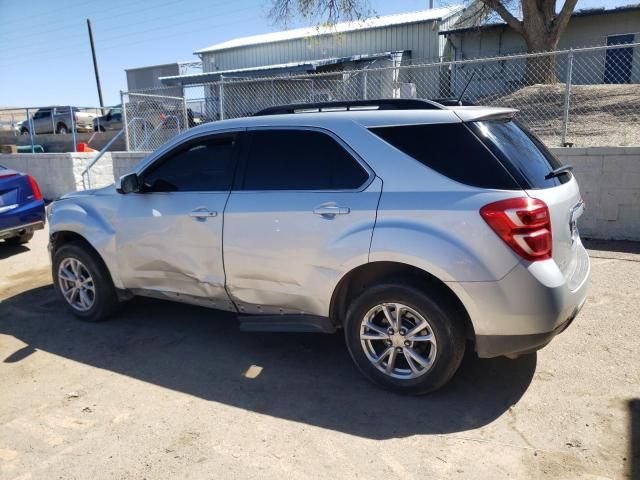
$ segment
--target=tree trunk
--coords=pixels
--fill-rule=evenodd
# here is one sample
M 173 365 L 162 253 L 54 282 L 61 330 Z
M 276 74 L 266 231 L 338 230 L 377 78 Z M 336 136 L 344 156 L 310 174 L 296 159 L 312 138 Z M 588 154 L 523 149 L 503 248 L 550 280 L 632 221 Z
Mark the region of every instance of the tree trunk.
M 544 54 L 527 58 L 524 79 L 525 85 L 542 84 L 552 84 L 557 82 L 556 71 L 556 54 Z M 532 38 L 526 34 L 525 38 L 528 53 L 553 52 L 557 47 L 558 39 L 548 34 L 538 34 Z

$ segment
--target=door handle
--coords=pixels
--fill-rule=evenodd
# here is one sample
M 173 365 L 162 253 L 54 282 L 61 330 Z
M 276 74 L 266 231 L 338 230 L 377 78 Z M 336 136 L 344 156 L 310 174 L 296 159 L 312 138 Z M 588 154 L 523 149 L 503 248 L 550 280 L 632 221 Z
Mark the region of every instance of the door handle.
M 313 213 L 324 216 L 331 217 L 338 215 L 345 215 L 350 213 L 350 208 L 336 205 L 322 205 L 317 207 L 313 211 Z
M 204 207 L 200 207 L 195 209 L 189 213 L 189 217 L 190 217 L 198 219 L 204 219 L 214 217 L 218 216 L 216 211 L 211 211 Z

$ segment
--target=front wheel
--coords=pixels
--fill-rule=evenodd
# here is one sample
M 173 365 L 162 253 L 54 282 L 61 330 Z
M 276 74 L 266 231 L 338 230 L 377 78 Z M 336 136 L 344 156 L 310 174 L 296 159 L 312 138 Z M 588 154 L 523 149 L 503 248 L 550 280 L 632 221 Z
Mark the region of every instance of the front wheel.
M 78 243 L 69 243 L 61 246 L 53 255 L 52 270 L 54 287 L 57 293 L 71 312 L 82 320 L 94 322 L 104 320 L 115 311 L 118 303 L 116 292 L 109 273 L 105 266 L 95 253 Z
M 438 389 L 451 379 L 461 363 L 465 349 L 465 340 L 463 328 L 453 309 L 447 305 L 439 303 L 438 298 L 409 285 L 397 284 L 380 284 L 368 288 L 353 302 L 347 314 L 345 329 L 346 342 L 353 360 L 365 376 L 382 387 L 409 394 L 424 394 Z

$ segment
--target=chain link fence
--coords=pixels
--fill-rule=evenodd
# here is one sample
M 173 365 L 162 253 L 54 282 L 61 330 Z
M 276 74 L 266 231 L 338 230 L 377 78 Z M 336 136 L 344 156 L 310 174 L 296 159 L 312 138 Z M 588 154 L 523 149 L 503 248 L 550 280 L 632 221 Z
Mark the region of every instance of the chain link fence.
M 155 101 L 143 93 L 128 92 L 123 94 L 129 150 L 152 150 L 174 135 L 196 124 L 252 115 L 263 108 L 283 104 L 390 98 L 452 99 L 463 95 L 464 99 L 477 104 L 519 108 L 519 119 L 550 146 L 619 146 L 640 144 L 640 43 L 634 43 L 542 53 L 464 60 L 457 60 L 379 68 L 372 64 L 357 70 L 339 70 L 311 74 L 245 79 L 225 77 L 216 82 L 183 86 L 184 97 L 154 95 Z

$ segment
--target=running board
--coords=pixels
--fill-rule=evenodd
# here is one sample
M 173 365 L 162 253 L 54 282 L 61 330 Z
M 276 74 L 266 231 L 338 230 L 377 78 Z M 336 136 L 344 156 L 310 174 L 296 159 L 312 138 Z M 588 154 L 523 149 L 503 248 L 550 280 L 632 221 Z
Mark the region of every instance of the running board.
M 329 318 L 325 317 L 309 315 L 240 315 L 238 318 L 240 322 L 240 330 L 246 332 L 298 332 L 321 333 L 335 333 L 336 329 Z

